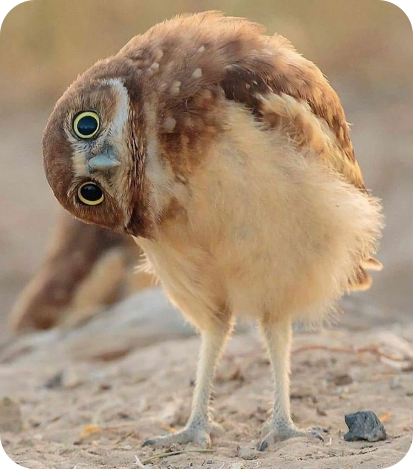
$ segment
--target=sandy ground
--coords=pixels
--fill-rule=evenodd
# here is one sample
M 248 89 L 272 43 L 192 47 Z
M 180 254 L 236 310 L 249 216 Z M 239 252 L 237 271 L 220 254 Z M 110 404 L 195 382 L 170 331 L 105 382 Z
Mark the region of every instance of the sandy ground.
M 328 428 L 324 443 L 308 439 L 297 439 L 275 444 L 268 452 L 257 452 L 261 427 L 267 418 L 272 394 L 269 366 L 255 329 L 245 328 L 235 334 L 226 350 L 217 373 L 214 404 L 215 418 L 225 429 L 224 435 L 214 438 L 210 452 L 200 452 L 190 445 L 161 449 L 142 448 L 141 444 L 147 437 L 181 428 L 189 415 L 199 340 L 162 299 L 156 291 L 141 295 L 134 301 L 147 306 L 144 314 L 131 316 L 132 301 L 72 331 L 57 331 L 34 335 L 0 349 L 0 416 L 2 445 L 12 460 L 27 468 L 139 468 L 135 456 L 148 468 L 386 468 L 401 460 L 409 449 L 412 439 L 412 359 L 410 330 L 398 324 L 370 328 L 358 322 L 358 311 L 351 312 L 340 328 L 318 332 L 299 331 L 294 336 L 291 397 L 293 417 L 299 426 L 319 425 Z M 384 423 L 389 437 L 383 442 L 345 442 L 343 436 L 347 430 L 343 415 L 361 410 L 373 410 Z M 143 327 L 150 312 L 149 303 L 157 310 L 158 336 L 150 335 L 157 327 L 148 320 L 148 328 Z M 175 332 L 175 338 L 167 340 L 162 335 L 164 321 L 166 331 Z M 14 429 L 4 430 L 8 422 Z

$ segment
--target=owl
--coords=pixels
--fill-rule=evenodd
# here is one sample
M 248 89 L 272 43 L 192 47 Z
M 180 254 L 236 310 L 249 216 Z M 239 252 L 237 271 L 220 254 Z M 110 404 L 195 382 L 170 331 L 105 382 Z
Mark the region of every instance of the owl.
M 201 347 L 191 414 L 184 429 L 174 434 L 149 438 L 144 445 L 157 445 L 194 442 L 207 447 L 218 428 L 209 410 L 211 384 L 217 362 L 237 316 L 257 321 L 269 355 L 274 383 L 273 413 L 258 449 L 263 450 L 276 441 L 302 436 L 323 439 L 317 428 L 300 429 L 293 423 L 290 411 L 289 387 L 292 322 L 299 321 L 317 323 L 331 313 L 337 299 L 350 290 L 369 288 L 372 279 L 366 270 L 382 268 L 374 257 L 383 224 L 380 203 L 367 192 L 350 138 L 349 129 L 338 97 L 317 67 L 297 53 L 292 45 L 280 35 L 266 36 L 261 26 L 240 18 L 225 17 L 215 11 L 181 16 L 157 25 L 128 42 L 117 54 L 95 64 L 72 84 L 57 103 L 47 123 L 43 141 L 44 165 L 48 182 L 62 206 L 80 220 L 131 235 L 146 254 L 147 263 L 159 279 L 170 300 L 201 333 Z

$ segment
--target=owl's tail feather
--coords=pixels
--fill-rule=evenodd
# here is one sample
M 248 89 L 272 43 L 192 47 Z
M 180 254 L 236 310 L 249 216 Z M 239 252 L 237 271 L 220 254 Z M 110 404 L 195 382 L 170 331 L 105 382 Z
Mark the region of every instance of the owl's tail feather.
M 381 271 L 383 268 L 383 264 L 374 258 L 368 258 L 370 259 L 363 260 L 359 268 L 356 276 L 349 284 L 349 290 L 356 291 L 363 291 L 368 290 L 371 286 L 373 281 L 371 275 L 366 272 L 366 270 L 377 271 Z
M 383 264 L 379 261 L 377 259 L 370 257 L 372 258 L 367 259 L 362 262 L 362 267 L 368 270 L 375 271 L 381 271 L 383 268 Z

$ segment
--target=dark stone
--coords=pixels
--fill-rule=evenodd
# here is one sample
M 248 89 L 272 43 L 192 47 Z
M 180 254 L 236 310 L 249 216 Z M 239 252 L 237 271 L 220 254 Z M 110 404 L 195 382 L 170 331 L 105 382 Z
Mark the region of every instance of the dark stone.
M 350 431 L 343 437 L 347 441 L 365 440 L 373 442 L 387 439 L 387 435 L 384 427 L 373 411 L 360 411 L 345 416 L 345 421 Z
M 54 375 L 50 378 L 44 383 L 44 387 L 48 389 L 55 389 L 60 388 L 62 387 L 63 377 L 64 374 L 63 371 L 60 371 Z
M 353 378 L 348 374 L 339 374 L 341 375 L 336 375 L 333 379 L 335 385 L 339 386 L 348 385 L 353 383 Z

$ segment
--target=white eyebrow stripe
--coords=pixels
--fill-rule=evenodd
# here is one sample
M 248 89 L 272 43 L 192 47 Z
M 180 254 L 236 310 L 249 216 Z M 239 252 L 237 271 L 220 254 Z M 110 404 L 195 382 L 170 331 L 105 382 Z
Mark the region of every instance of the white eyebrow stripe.
M 75 177 L 85 177 L 89 175 L 87 168 L 86 161 L 85 152 L 75 152 L 72 156 L 72 164 L 74 172 Z
M 122 80 L 118 78 L 111 79 L 105 79 L 100 82 L 104 85 L 108 85 L 114 88 L 118 94 L 119 99 L 117 105 L 115 117 L 109 130 L 108 131 L 111 135 L 115 135 L 119 138 L 121 138 L 125 125 L 128 120 L 129 108 L 129 96 L 126 88 L 122 82 Z
M 113 78 L 111 79 L 103 79 L 100 83 L 111 87 L 117 94 L 115 113 L 108 129 L 105 129 L 107 143 L 113 146 L 121 165 L 114 169 L 111 179 L 111 187 L 114 192 L 114 196 L 123 213 L 124 219 L 123 225 L 126 225 L 131 217 L 132 206 L 129 203 L 128 193 L 129 179 L 128 173 L 130 166 L 128 159 L 129 151 L 127 143 L 129 137 L 126 135 L 129 118 L 130 101 L 128 92 L 121 78 Z
M 87 142 L 84 142 L 77 139 L 65 128 L 65 132 L 72 149 L 72 154 L 71 156 L 73 172 L 75 177 L 83 177 L 88 176 L 88 171 L 86 163 L 86 153 L 88 149 L 89 145 Z

